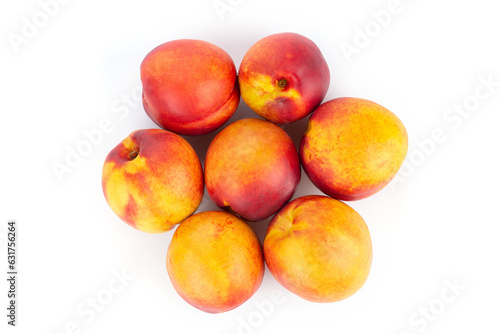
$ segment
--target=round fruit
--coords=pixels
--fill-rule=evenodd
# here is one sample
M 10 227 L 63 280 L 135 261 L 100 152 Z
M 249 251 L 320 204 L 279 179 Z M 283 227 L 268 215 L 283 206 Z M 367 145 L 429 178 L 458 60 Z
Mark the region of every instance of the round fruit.
M 403 163 L 407 153 L 408 145 L 407 133 L 403 124 L 397 116 L 387 109 L 373 102 L 358 98 L 339 98 L 323 103 L 313 112 L 309 120 L 308 127 L 302 139 L 300 146 L 300 158 L 305 171 L 313 183 L 322 191 L 328 195 L 341 200 L 358 200 L 373 195 L 389 183 Z
M 300 179 L 300 163 L 296 147 L 286 132 L 278 126 L 268 121 L 257 119 L 242 119 L 231 124 L 225 128 L 212 140 L 207 151 L 205 162 L 205 180 L 208 193 L 212 200 L 220 207 L 235 213 L 247 220 L 254 221 L 263 220 L 278 211 L 292 197 Z
M 195 212 L 201 202 L 204 190 L 203 173 L 200 161 L 191 145 L 181 137 L 171 132 L 159 129 L 136 130 L 111 151 L 105 159 L 102 174 L 102 186 L 105 197 L 110 207 L 124 222 L 141 231 L 152 233 L 158 233 L 167 231 Z
M 218 313 L 228 311 L 237 307 L 250 298 L 258 289 L 262 281 L 264 273 L 264 262 L 260 243 L 254 232 L 244 221 L 229 213 L 221 211 L 208 211 L 193 215 L 184 221 L 176 230 L 168 249 L 166 262 L 168 273 L 174 287 L 181 297 L 194 307 L 210 313 Z
M 323 100 L 327 92 L 330 81 L 330 74 L 328 66 L 321 52 L 315 43 L 304 36 L 294 33 L 279 33 L 265 37 L 254 44 L 245 54 L 239 69 L 239 82 L 242 98 L 249 107 L 262 117 L 272 122 L 281 124 L 294 122 L 310 114 Z
M 372 257 L 372 246 L 369 231 L 362 217 L 355 211 L 347 205 L 337 200 L 324 196 L 305 196 L 292 201 L 280 210 L 270 222 L 264 242 L 264 254 L 267 265 L 273 276 L 286 288 L 295 294 L 307 300 L 314 302 L 335 302 L 349 297 L 361 288 L 367 279 L 371 267 Z
M 222 49 L 208 42 L 198 40 L 183 39 L 167 42 L 157 47 L 147 54 L 141 65 L 141 78 L 143 86 L 143 104 L 146 112 L 153 121 L 162 128 L 184 135 L 199 135 L 209 133 L 224 124 L 234 113 L 239 103 L 239 92 L 235 65 L 229 55 Z

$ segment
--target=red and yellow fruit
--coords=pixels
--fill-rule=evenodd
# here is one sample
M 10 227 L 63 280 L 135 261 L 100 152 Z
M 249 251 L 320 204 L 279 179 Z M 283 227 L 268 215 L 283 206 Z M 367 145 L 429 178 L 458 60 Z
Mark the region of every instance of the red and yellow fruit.
M 314 302 L 335 302 L 349 297 L 363 286 L 369 274 L 372 260 L 372 246 L 369 231 L 362 217 L 355 211 L 347 205 L 337 200 L 324 196 L 305 196 L 293 200 L 277 213 L 270 222 L 264 242 L 264 254 L 267 265 L 273 276 L 286 288 L 295 294 L 307 300 Z
M 106 158 L 102 173 L 102 186 L 105 198 L 111 208 L 124 222 L 141 231 L 152 233 L 159 233 L 167 231 L 195 212 L 201 202 L 204 190 L 203 173 L 201 164 L 194 150 L 188 142 L 181 137 L 171 132 L 159 129 L 136 130 L 111 151 Z
M 147 54 L 141 65 L 141 79 L 143 86 L 143 104 L 146 112 L 153 121 L 162 128 L 184 135 L 200 135 L 208 133 L 223 125 L 233 114 L 238 106 L 240 97 L 237 81 L 236 68 L 230 56 L 222 49 L 208 42 L 198 40 L 182 39 L 168 42 L 157 47 Z
M 313 183 L 326 194 L 335 198 L 343 200 L 359 200 L 375 194 L 391 181 L 403 163 L 407 153 L 408 145 L 407 133 L 403 124 L 397 116 L 387 109 L 373 102 L 358 98 L 338 98 L 324 103 L 317 108 L 310 117 L 307 130 L 303 136 L 300 146 L 300 158 L 305 171 Z
M 321 52 L 315 43 L 304 36 L 294 33 L 278 33 L 264 38 L 255 43 L 246 53 L 239 67 L 239 82 L 242 98 L 247 105 L 262 117 L 272 122 L 281 124 L 294 122 L 310 114 L 323 100 L 327 92 L 330 81 L 330 74 L 328 66 Z
M 194 307 L 210 313 L 221 313 L 235 308 L 250 298 L 258 289 L 262 281 L 264 273 L 264 262 L 260 243 L 254 232 L 244 221 L 229 213 L 221 211 L 208 211 L 193 215 L 184 221 L 176 230 L 168 249 L 166 262 L 168 273 L 174 287 L 181 297 Z
M 296 147 L 286 132 L 278 126 L 268 121 L 257 119 L 242 119 L 231 124 L 225 128 L 213 139 L 208 148 L 205 161 L 205 181 L 208 193 L 217 206 L 235 213 L 247 220 L 254 221 L 263 220 L 278 211 L 292 197 L 300 179 L 300 164 Z

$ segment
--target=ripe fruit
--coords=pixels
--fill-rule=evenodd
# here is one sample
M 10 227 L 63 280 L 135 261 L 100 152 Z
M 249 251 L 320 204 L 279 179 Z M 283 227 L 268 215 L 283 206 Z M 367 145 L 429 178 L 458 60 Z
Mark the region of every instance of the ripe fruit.
M 242 304 L 254 294 L 261 284 L 264 273 L 264 262 L 260 243 L 254 232 L 244 221 L 229 213 L 221 211 L 208 211 L 193 215 L 184 221 L 176 230 L 168 249 L 166 262 L 168 273 L 174 287 L 181 297 L 194 307 L 210 313 L 218 313 L 228 311 Z
M 310 114 L 323 100 L 327 92 L 330 81 L 330 74 L 328 66 L 321 52 L 314 42 L 304 36 L 293 33 L 280 33 L 265 37 L 254 44 L 246 53 L 239 68 L 239 83 L 242 97 L 246 104 L 260 116 L 272 122 L 281 124 L 294 122 Z
M 124 222 L 141 231 L 152 233 L 159 233 L 167 231 L 195 212 L 201 202 L 204 190 L 203 175 L 201 164 L 194 150 L 188 142 L 181 137 L 171 132 L 159 129 L 135 130 L 111 151 L 106 158 L 103 168 L 102 177 L 102 186 L 105 197 L 110 207 Z
M 292 197 L 300 178 L 300 164 L 296 147 L 291 139 L 285 131 L 276 125 L 267 121 L 258 119 L 242 119 L 231 124 L 224 129 L 213 139 L 208 148 L 205 161 L 205 180 L 208 193 L 217 206 L 235 213 L 247 220 L 254 221 L 263 220 L 278 211 Z
M 143 86 L 143 104 L 146 112 L 153 121 L 162 128 L 184 135 L 200 135 L 208 133 L 216 129 L 226 122 L 234 113 L 239 103 L 239 92 L 237 82 L 236 68 L 230 56 L 222 49 L 208 42 L 198 40 L 183 39 L 167 42 L 157 47 L 147 54 L 141 65 L 141 78 Z
M 339 98 L 324 103 L 317 108 L 310 117 L 307 129 L 301 140 L 300 149 L 300 158 L 305 171 L 313 183 L 326 194 L 335 198 L 343 200 L 358 200 L 372 195 L 382 189 L 394 177 L 404 161 L 408 147 L 407 133 L 403 124 L 396 115 L 382 106 L 367 100 L 356 98 Z
M 407 131 L 396 115 L 374 102 L 357 98 L 338 98 L 322 104 L 330 85 L 330 71 L 321 51 L 313 41 L 297 33 L 278 33 L 261 39 L 251 46 L 242 59 L 238 75 L 233 61 L 225 51 L 209 42 L 182 38 L 162 44 L 150 51 L 141 63 L 142 100 L 146 114 L 162 129 L 136 130 L 110 152 L 103 167 L 102 188 L 109 206 L 124 222 L 141 231 L 156 233 L 167 231 L 180 223 L 168 247 L 166 268 L 174 288 L 187 303 L 208 313 L 220 313 L 234 309 L 249 299 L 262 284 L 266 262 L 272 274 L 286 289 L 311 302 L 334 302 L 350 297 L 364 285 L 370 272 L 372 260 L 372 244 L 369 231 L 362 217 L 350 207 L 339 200 L 357 200 L 373 195 L 389 183 L 403 163 L 408 149 Z M 265 120 L 252 118 L 240 119 L 214 134 L 205 156 L 205 174 L 196 152 L 181 135 L 203 135 L 222 127 L 231 117 L 239 105 L 240 91 L 245 103 Z M 311 182 L 328 196 L 303 196 L 290 202 L 301 178 L 301 163 Z M 312 113 L 298 149 L 289 135 L 277 125 L 298 121 Z M 244 220 L 261 221 L 272 216 L 262 247 L 256 235 Z M 205 183 L 211 200 L 224 211 L 207 211 L 193 215 L 202 201 Z M 207 140 L 206 136 L 192 139 L 199 143 Z
M 277 213 L 270 222 L 264 242 L 264 254 L 267 265 L 273 276 L 286 288 L 300 297 L 313 302 L 332 302 L 341 300 L 350 296 L 360 289 L 367 279 L 371 267 L 372 257 L 372 246 L 369 231 L 362 217 L 355 211 L 347 205 L 337 200 L 324 196 L 304 196 L 290 202 Z

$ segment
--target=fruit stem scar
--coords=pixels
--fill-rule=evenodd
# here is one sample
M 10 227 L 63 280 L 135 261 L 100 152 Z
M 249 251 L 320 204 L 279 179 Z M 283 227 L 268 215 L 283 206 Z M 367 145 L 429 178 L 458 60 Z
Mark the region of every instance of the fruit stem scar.
M 281 88 L 285 88 L 287 86 L 287 82 L 286 79 L 280 79 L 277 84 L 279 84 L 277 85 Z
M 133 160 L 138 156 L 139 152 L 136 150 L 133 150 L 129 152 L 128 157 L 131 159 L 129 160 Z

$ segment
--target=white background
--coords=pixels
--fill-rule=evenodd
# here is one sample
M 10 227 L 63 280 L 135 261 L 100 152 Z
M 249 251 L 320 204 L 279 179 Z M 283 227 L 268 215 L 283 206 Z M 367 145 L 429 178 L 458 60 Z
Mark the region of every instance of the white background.
M 5 278 L 0 285 L 1 332 L 18 333 L 255 333 L 498 333 L 500 233 L 499 202 L 500 47 L 498 11 L 492 0 L 459 1 L 401 0 L 397 12 L 382 27 L 372 15 L 388 8 L 391 0 L 361 1 L 280 1 L 220 0 L 231 9 L 218 14 L 213 0 L 193 1 L 72 0 L 60 5 L 44 23 L 41 4 L 35 0 L 3 1 L 0 7 L 1 36 L 0 89 L 1 116 L 0 267 L 6 276 L 6 229 L 9 218 L 18 223 L 18 328 L 6 326 L 7 287 Z M 205 39 L 230 53 L 237 67 L 247 49 L 260 38 L 282 31 L 294 31 L 312 39 L 322 51 L 333 75 L 326 100 L 347 95 L 373 100 L 396 113 L 407 127 L 411 143 L 404 173 L 377 195 L 349 204 L 363 216 L 372 234 L 374 253 L 373 269 L 365 286 L 351 298 L 334 304 L 315 304 L 302 300 L 281 287 L 267 270 L 260 290 L 247 302 L 233 311 L 216 315 L 204 313 L 183 302 L 172 287 L 165 268 L 165 255 L 173 231 L 155 236 L 139 232 L 122 223 L 107 206 L 101 190 L 101 168 L 107 153 L 133 130 L 156 127 L 136 99 L 125 100 L 140 89 L 139 66 L 144 56 L 154 47 L 166 41 L 183 38 Z M 54 163 L 64 164 L 69 151 L 86 141 L 85 133 L 97 128 L 107 118 L 113 127 L 92 147 L 90 152 L 59 180 L 53 168 Z M 42 26 L 16 48 L 8 38 L 22 35 L 26 20 Z M 189 139 L 202 159 L 213 134 Z M 297 144 L 305 128 L 307 119 L 285 127 Z M 295 196 L 320 193 L 304 175 Z M 257 116 L 242 103 L 232 120 Z M 269 220 L 250 224 L 262 239 Z M 114 278 L 118 271 L 132 277 L 122 286 Z M 94 298 L 106 304 L 99 311 L 91 311 L 90 302 Z M 465 105 L 471 110 L 462 116 L 448 109 Z M 359 49 L 349 58 L 341 49 L 349 44 Z M 496 82 L 489 92 L 481 82 L 481 77 Z M 371 28 L 369 41 L 363 41 L 358 31 Z M 437 130 L 445 139 L 433 144 L 429 141 Z M 206 196 L 199 210 L 215 208 Z M 272 293 L 283 293 L 279 304 L 272 300 Z M 473 96 L 478 92 L 489 95 L 480 100 Z M 455 292 L 446 287 L 452 283 L 459 286 Z

